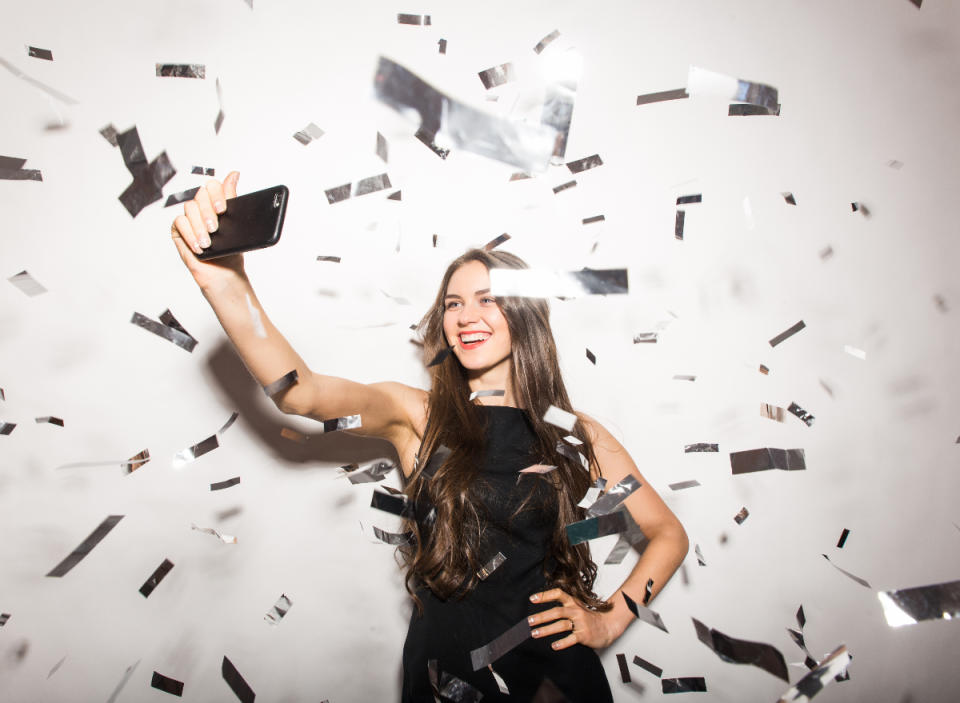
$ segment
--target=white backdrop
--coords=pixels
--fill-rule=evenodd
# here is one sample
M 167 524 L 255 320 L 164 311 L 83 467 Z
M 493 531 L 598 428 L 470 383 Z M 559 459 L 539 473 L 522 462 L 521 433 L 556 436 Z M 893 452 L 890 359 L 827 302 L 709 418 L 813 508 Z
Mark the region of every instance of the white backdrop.
M 292 194 L 281 244 L 247 257 L 249 273 L 268 312 L 314 369 L 363 381 L 427 382 L 409 327 L 425 311 L 445 264 L 466 248 L 510 232 L 506 248 L 545 268 L 629 267 L 630 296 L 554 302 L 552 313 L 564 371 L 576 406 L 607 423 L 684 524 L 708 565 L 693 556 L 654 604 L 670 633 L 636 623 L 602 657 L 617 701 L 662 698 L 659 681 L 632 664 L 633 685 L 621 684 L 615 654 L 639 655 L 664 669 L 664 677 L 705 676 L 708 690 L 698 701 L 775 701 L 788 686 L 757 668 L 722 662 L 696 639 L 691 616 L 736 638 L 771 643 L 792 663 L 804 659 L 785 631 L 802 603 L 807 643 L 816 658 L 845 643 L 854 657 L 848 682 L 829 685 L 820 701 L 944 701 L 956 699 L 958 627 L 942 620 L 893 630 L 885 622 L 875 592 L 960 579 L 958 489 L 958 238 L 952 203 L 958 178 L 960 9 L 946 0 L 816 2 L 493 2 L 429 7 L 267 0 L 72 3 L 39 1 L 2 7 L 0 54 L 14 68 L 78 101 L 67 106 L 1 69 L 0 152 L 43 172 L 43 181 L 0 181 L 3 278 L 26 270 L 49 291 L 31 298 L 9 282 L 0 287 L 0 421 L 18 425 L 0 440 L 0 611 L 0 698 L 11 701 L 106 701 L 135 662 L 139 663 L 116 700 L 167 700 L 149 684 L 153 670 L 185 683 L 185 700 L 234 700 L 219 671 L 226 654 L 262 700 L 396 701 L 409 605 L 390 548 L 372 539 L 371 525 L 394 529 L 390 516 L 369 509 L 371 485 L 353 486 L 336 474 L 338 465 L 390 455 L 388 444 L 340 435 L 320 437 L 314 424 L 280 415 L 248 376 L 176 255 L 167 230 L 176 210 L 156 202 L 132 219 L 117 199 L 131 176 L 99 128 L 137 126 L 148 160 L 165 150 L 178 171 L 163 196 L 203 183 L 191 166 L 241 171 L 241 193 L 284 182 Z M 411 136 L 417 127 L 373 100 L 372 78 L 379 55 L 388 56 L 460 100 L 509 117 L 517 85 L 485 91 L 476 72 L 511 60 L 529 87 L 536 42 L 556 28 L 561 36 L 547 51 L 579 50 L 584 62 L 567 150 L 568 161 L 598 153 L 605 164 L 576 176 L 557 166 L 533 179 L 510 182 L 514 168 L 459 151 L 442 161 Z M 726 101 L 699 98 L 636 106 L 636 95 L 684 87 L 690 64 L 779 88 L 781 116 L 727 117 Z M 808 470 L 732 476 L 728 454 L 758 447 L 805 448 Z M 134 310 L 155 318 L 167 307 L 200 343 L 192 355 L 128 322 Z M 126 516 L 83 561 L 62 579 L 44 576 L 109 514 Z M 395 188 L 329 206 L 323 190 L 387 171 Z M 216 450 L 177 471 L 172 456 L 215 432 L 235 410 L 240 416 Z M 811 428 L 789 414 L 781 424 L 759 416 L 761 402 L 786 407 L 793 400 L 817 417 Z M 205 63 L 204 79 L 155 77 L 155 63 Z M 686 207 L 685 240 L 673 237 L 676 197 L 694 193 L 704 202 Z M 601 569 L 598 590 L 609 594 L 629 572 L 630 561 Z M 147 600 L 137 590 L 165 557 L 175 566 Z M 262 618 L 283 592 L 294 604 L 277 627 Z M 147 447 L 153 459 L 129 476 L 117 464 Z M 291 136 L 312 121 L 326 133 L 305 147 Z M 802 319 L 807 328 L 774 349 L 766 341 Z M 431 13 L 431 26 L 400 26 L 396 13 Z M 190 529 L 192 523 L 238 537 L 234 546 Z M 720 443 L 717 454 L 683 454 L 695 441 Z M 388 165 L 374 153 L 378 129 L 390 140 Z M 222 86 L 225 121 L 216 135 L 216 77 Z M 316 436 L 303 445 L 281 438 L 283 426 Z M 871 583 L 864 588 L 833 568 L 821 555 Z M 240 485 L 212 493 L 208 484 L 240 475 Z M 27 56 L 27 45 L 52 50 L 53 62 Z M 658 344 L 633 344 L 634 334 L 657 330 Z M 604 560 L 614 537 L 594 542 L 596 560 Z M 674 493 L 667 484 L 693 479 L 702 485 Z M 552 188 L 573 178 L 579 185 L 554 195 Z M 47 415 L 63 418 L 64 427 L 34 421 Z M 65 464 L 99 461 L 113 465 L 60 468 Z M 751 514 L 741 526 L 732 520 L 742 506 Z M 806 671 L 791 665 L 791 683 Z

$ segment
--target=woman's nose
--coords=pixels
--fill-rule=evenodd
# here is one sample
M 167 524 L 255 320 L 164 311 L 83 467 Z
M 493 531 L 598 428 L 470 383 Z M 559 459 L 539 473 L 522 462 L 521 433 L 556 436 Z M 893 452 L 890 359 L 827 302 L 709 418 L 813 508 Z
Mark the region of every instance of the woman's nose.
M 458 324 L 462 326 L 474 322 L 478 319 L 478 308 L 473 302 L 465 302 L 460 308 L 457 320 Z

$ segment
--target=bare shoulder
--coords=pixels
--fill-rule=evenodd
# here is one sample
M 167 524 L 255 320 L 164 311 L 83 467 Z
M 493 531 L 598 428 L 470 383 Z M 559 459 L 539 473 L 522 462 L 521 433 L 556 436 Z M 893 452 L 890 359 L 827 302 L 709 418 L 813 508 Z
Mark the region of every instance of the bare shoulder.
M 593 442 L 595 451 L 602 449 L 609 451 L 626 451 L 621 444 L 607 429 L 603 424 L 586 414 L 578 411 L 577 415 L 586 432 L 591 443 Z

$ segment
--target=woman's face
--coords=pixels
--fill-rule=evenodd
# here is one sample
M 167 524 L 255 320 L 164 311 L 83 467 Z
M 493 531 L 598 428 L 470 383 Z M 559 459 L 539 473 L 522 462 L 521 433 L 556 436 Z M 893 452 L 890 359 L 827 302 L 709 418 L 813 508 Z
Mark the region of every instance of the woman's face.
M 449 281 L 444 300 L 443 329 L 447 340 L 461 364 L 470 371 L 483 372 L 509 362 L 511 351 L 511 338 L 506 319 L 490 292 L 490 277 L 486 266 L 478 261 L 471 261 L 463 265 L 454 272 Z

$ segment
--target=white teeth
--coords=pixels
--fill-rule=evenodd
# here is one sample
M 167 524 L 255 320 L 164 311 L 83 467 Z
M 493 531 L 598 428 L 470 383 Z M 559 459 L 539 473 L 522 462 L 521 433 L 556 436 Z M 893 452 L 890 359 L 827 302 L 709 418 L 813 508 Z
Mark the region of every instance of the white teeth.
M 478 341 L 484 341 L 491 335 L 488 333 L 477 332 L 479 333 L 462 334 L 460 335 L 462 343 L 470 343 Z

